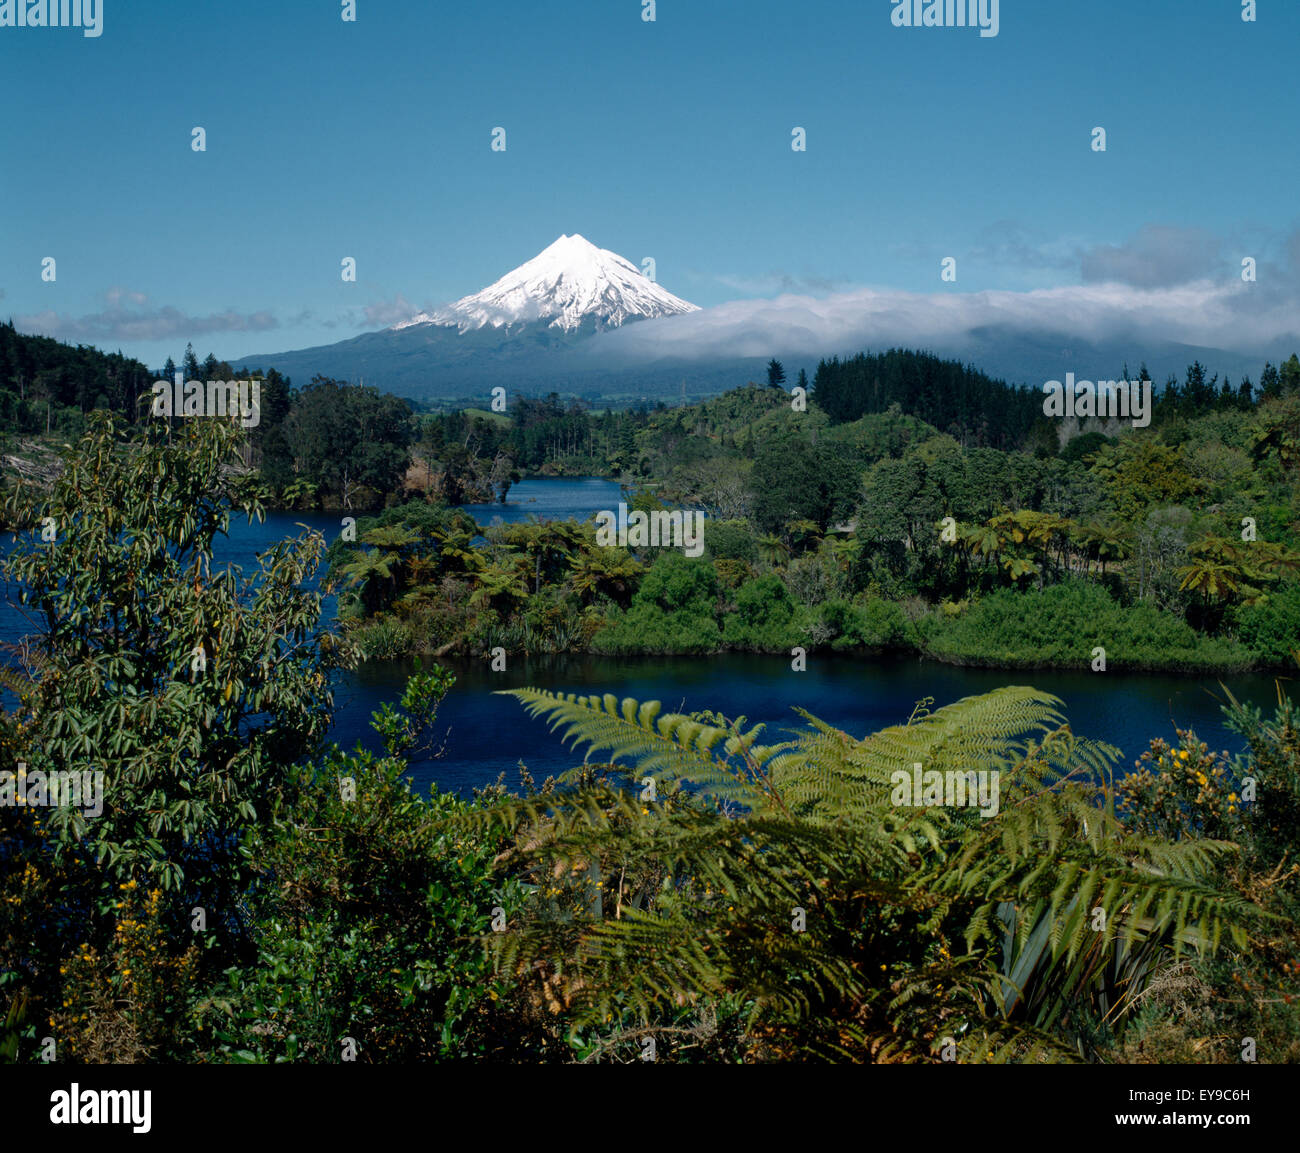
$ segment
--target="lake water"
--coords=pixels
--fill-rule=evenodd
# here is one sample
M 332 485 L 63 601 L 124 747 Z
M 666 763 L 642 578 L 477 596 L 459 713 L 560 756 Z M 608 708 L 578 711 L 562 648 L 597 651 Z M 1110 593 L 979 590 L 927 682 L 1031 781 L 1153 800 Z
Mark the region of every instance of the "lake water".
M 617 482 L 598 477 L 530 479 L 521 481 L 511 487 L 505 504 L 474 504 L 457 506 L 472 514 L 477 522 L 485 526 L 495 523 L 516 523 L 534 516 L 544 520 L 573 518 L 584 520 L 602 510 L 616 511 L 619 502 L 627 499 Z
M 530 719 L 518 701 L 495 692 L 529 685 L 558 691 L 660 700 L 666 712 L 708 709 L 769 724 L 772 738 L 803 723 L 793 709 L 796 705 L 857 737 L 907 719 L 917 701 L 932 696 L 935 707 L 1006 684 L 1027 684 L 1060 697 L 1075 732 L 1114 744 L 1123 751 L 1121 767 L 1128 768 L 1154 736 L 1174 740 L 1174 727 L 1193 728 L 1214 747 L 1240 751 L 1241 741 L 1223 728 L 1219 706 L 1223 693 L 1216 678 L 1036 671 L 1015 673 L 952 667 L 915 658 L 868 659 L 842 655 L 812 655 L 804 672 L 792 672 L 788 657 L 722 653 L 714 657 L 645 658 L 559 657 L 511 660 L 508 672 L 492 674 L 486 660 L 446 662 L 459 678 L 438 715 L 445 755 L 411 765 L 414 781 L 462 791 L 492 782 L 504 771 L 513 787 L 521 759 L 538 781 L 581 762 L 541 720 Z M 481 523 L 591 516 L 600 509 L 614 509 L 622 497 L 618 484 L 599 478 L 526 480 L 511 488 L 507 504 L 463 506 Z M 370 662 L 339 679 L 334 737 L 344 746 L 378 747 L 368 718 L 383 702 L 395 700 L 412 668 L 410 662 Z M 214 543 L 214 565 L 236 563 L 254 572 L 256 553 L 308 526 L 333 539 L 340 530 L 341 513 L 272 513 L 261 525 L 233 517 L 230 534 Z M 1276 695 L 1270 675 L 1225 677 L 1225 685 L 1238 697 L 1269 709 Z M 30 628 L 12 602 L 12 589 L 0 608 L 0 640 L 11 643 Z
M 531 719 L 517 700 L 494 692 L 528 686 L 581 694 L 605 693 L 661 702 L 665 711 L 711 710 L 767 723 L 773 740 L 805 723 L 793 708 L 800 707 L 856 737 L 906 721 L 917 701 L 932 696 L 933 708 L 1007 684 L 1028 685 L 1060 697 L 1074 732 L 1118 746 L 1123 755 L 1116 768 L 1126 772 L 1154 736 L 1175 740 L 1175 728 L 1192 728 L 1213 747 L 1241 751 L 1244 743 L 1222 726 L 1220 685 L 1212 678 L 1037 671 L 1013 673 L 953 667 L 915 658 L 865 659 L 840 654 L 812 655 L 805 672 L 794 672 L 785 657 L 730 653 L 709 657 L 618 658 L 583 656 L 513 660 L 505 673 L 492 673 L 486 660 L 445 662 L 459 678 L 438 716 L 446 737 L 443 758 L 412 764 L 413 779 L 462 790 L 486 783 L 505 770 L 508 784 L 517 784 L 516 764 L 522 760 L 537 780 L 580 764 L 585 749 L 575 757 L 543 719 Z M 370 712 L 392 696 L 410 670 L 409 662 L 372 662 L 359 671 L 339 700 L 339 731 L 360 732 Z M 1275 696 L 1271 677 L 1250 675 L 1224 679 L 1234 696 L 1267 708 Z

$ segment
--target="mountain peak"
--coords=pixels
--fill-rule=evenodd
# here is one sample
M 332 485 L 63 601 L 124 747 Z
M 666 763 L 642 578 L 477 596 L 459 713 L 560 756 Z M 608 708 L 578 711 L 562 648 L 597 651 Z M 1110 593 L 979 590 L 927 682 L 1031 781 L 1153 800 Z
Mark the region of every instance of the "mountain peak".
M 563 234 L 539 255 L 555 252 L 572 252 L 602 251 L 580 234 L 575 233 L 571 235 Z
M 422 323 L 456 327 L 462 332 L 490 325 L 497 328 L 542 319 L 566 331 L 580 326 L 590 316 L 600 324 L 618 327 L 628 319 L 657 317 L 696 311 L 698 307 L 674 296 L 641 273 L 631 262 L 609 250 L 601 249 L 577 233 L 563 234 L 537 255 L 480 292 L 392 327 L 399 329 Z

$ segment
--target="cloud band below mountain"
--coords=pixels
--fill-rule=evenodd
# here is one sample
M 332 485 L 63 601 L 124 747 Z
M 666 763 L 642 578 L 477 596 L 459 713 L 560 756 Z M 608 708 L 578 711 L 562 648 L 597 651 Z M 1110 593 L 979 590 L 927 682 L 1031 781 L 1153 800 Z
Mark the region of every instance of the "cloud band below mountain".
M 751 358 L 776 354 L 818 356 L 886 346 L 957 347 L 988 330 L 1037 336 L 1064 333 L 1087 343 L 1129 342 L 1133 345 L 1176 342 L 1190 345 L 1252 350 L 1300 341 L 1300 308 L 1292 295 L 1266 290 L 1261 283 L 1215 283 L 1205 280 L 1171 287 L 1145 288 L 1114 282 L 1016 292 L 1006 291 L 914 293 L 866 288 L 820 298 L 788 294 L 769 300 L 735 301 L 690 314 L 637 323 L 592 339 L 591 353 L 628 360 Z

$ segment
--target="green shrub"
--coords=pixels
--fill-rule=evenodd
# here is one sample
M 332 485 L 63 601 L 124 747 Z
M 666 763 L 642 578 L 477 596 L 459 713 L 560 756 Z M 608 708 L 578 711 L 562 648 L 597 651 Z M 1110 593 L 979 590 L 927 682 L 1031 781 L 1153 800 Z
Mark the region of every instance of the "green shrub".
M 597 652 L 616 654 L 654 653 L 703 653 L 716 651 L 722 639 L 716 616 L 720 588 L 716 571 L 709 562 L 700 558 L 687 558 L 675 551 L 660 554 L 646 574 L 627 613 L 614 612 L 607 626 L 592 638 L 592 649 Z
M 412 632 L 408 626 L 389 617 L 385 617 L 369 622 L 350 633 L 350 637 L 357 645 L 366 659 L 396 659 L 410 654 L 413 646 Z
M 254 859 L 267 881 L 253 904 L 256 962 L 227 968 L 221 983 L 195 1010 L 210 1061 L 339 1061 L 345 1037 L 356 1041 L 358 1062 L 385 1062 L 459 1058 L 483 1054 L 492 1043 L 494 1007 L 509 990 L 509 981 L 494 974 L 484 946 L 496 907 L 507 917 L 516 915 L 525 897 L 518 881 L 497 879 L 492 862 L 505 843 L 454 821 L 475 806 L 434 789 L 427 799 L 416 794 L 405 776 L 408 752 L 424 747 L 438 704 L 455 678 L 439 669 L 410 679 L 399 713 L 386 704 L 373 723 L 384 739 L 385 755 L 334 752 L 318 771 L 308 771 L 296 803 L 277 814 L 274 830 L 254 851 Z
M 1105 590 L 1093 584 L 1073 582 L 1033 591 L 1000 590 L 974 603 L 966 613 L 952 619 L 933 615 L 926 620 L 926 649 L 930 654 L 953 663 L 1008 667 L 1091 667 L 1094 648 L 1105 648 L 1107 668 L 1132 670 L 1151 669 L 1240 671 L 1253 666 L 1253 654 L 1238 642 L 1204 637 L 1181 619 L 1145 603 L 1126 608 L 1115 602 Z
M 796 608 L 779 576 L 770 573 L 748 582 L 740 587 L 736 594 L 734 611 L 725 618 L 723 639 L 729 646 L 739 649 L 765 651 L 787 650 L 799 642 L 799 632 L 795 626 Z
M 833 649 L 844 650 L 857 648 L 882 649 L 905 647 L 914 644 L 913 629 L 899 604 L 876 597 L 869 597 L 862 601 L 851 602 L 842 600 L 829 601 L 819 606 L 818 619 L 829 632 Z
M 606 626 L 592 636 L 591 647 L 594 652 L 616 655 L 645 654 L 701 654 L 716 652 L 721 642 L 721 632 L 713 615 L 682 610 L 669 613 L 656 605 L 639 604 L 625 612 L 615 611 Z
M 706 555 L 715 560 L 725 559 L 752 562 L 758 558 L 755 540 L 755 530 L 748 520 L 734 519 L 724 521 L 706 521 L 704 535 Z
M 1300 585 L 1291 584 L 1269 595 L 1260 604 L 1242 607 L 1238 612 L 1238 638 L 1263 664 L 1274 667 L 1292 667 L 1300 647 Z

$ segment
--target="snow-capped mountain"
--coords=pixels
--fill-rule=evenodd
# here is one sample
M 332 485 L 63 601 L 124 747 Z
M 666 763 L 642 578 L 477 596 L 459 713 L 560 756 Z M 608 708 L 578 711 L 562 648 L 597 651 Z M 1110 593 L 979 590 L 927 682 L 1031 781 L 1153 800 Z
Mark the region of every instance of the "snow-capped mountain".
M 497 385 L 533 395 L 562 389 L 567 394 L 629 397 L 703 395 L 721 391 L 737 380 L 758 379 L 766 362 L 697 366 L 658 354 L 648 362 L 603 354 L 600 342 L 684 314 L 700 309 L 664 290 L 629 261 L 576 235 L 563 235 L 543 251 L 484 290 L 395 325 L 325 346 L 232 358 L 232 364 L 270 369 L 305 383 L 318 374 L 377 387 L 415 398 L 485 396 Z
M 514 393 L 574 395 L 618 399 L 714 395 L 748 380 L 763 381 L 769 357 L 784 358 L 788 370 L 815 366 L 818 356 L 852 354 L 852 345 L 837 345 L 817 334 L 825 327 L 815 312 L 801 328 L 787 318 L 768 333 L 762 311 L 748 318 L 724 306 L 695 317 L 702 310 L 670 294 L 618 254 L 597 247 L 579 235 L 565 236 L 484 290 L 390 327 L 324 346 L 227 358 L 234 367 L 276 369 L 301 385 L 319 375 L 374 386 L 414 398 L 485 398 L 499 385 Z M 897 342 L 977 364 L 987 373 L 1035 385 L 1060 376 L 1062 362 L 1119 366 L 1143 358 L 1156 380 L 1196 359 L 1239 378 L 1251 369 L 1248 357 L 1225 360 L 1220 351 L 1173 344 L 1133 348 L 1110 342 L 1087 344 L 1074 335 L 1007 324 L 983 326 L 956 340 L 901 338 Z M 889 347 L 890 336 L 876 339 L 875 348 Z
M 631 262 L 611 251 L 599 248 L 580 235 L 562 235 L 546 249 L 480 292 L 393 326 L 394 331 L 421 325 L 455 326 L 461 334 L 490 325 L 500 329 L 541 319 L 566 332 L 581 327 L 588 318 L 594 318 L 598 327 L 616 327 L 633 318 L 653 318 L 698 311 L 697 306 L 676 297 L 642 274 Z

